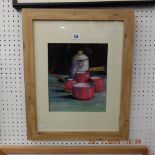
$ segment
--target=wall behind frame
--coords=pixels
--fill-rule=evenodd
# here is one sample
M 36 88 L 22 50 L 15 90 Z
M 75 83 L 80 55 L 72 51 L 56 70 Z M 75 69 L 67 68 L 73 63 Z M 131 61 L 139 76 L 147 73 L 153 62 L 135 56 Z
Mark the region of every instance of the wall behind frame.
M 22 20 L 21 13 L 16 11 L 12 6 L 12 0 L 0 0 L 0 145 L 98 145 L 121 144 L 144 144 L 148 145 L 150 151 L 150 155 L 155 155 L 155 7 L 143 7 L 133 8 L 135 11 L 136 22 L 135 35 L 135 40 L 133 60 L 132 85 L 131 107 L 129 136 L 130 140 L 118 142 L 116 141 L 107 142 L 109 141 L 97 141 L 95 142 L 83 141 L 31 141 L 27 140 L 26 131 L 25 97 L 24 91 L 23 56 L 22 31 Z

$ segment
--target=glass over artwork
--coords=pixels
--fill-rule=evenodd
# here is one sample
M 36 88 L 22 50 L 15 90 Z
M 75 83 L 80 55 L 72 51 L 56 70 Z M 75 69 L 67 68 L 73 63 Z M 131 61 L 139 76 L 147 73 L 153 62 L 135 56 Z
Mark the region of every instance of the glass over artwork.
M 80 112 L 106 112 L 106 88 L 107 68 L 107 64 L 108 44 L 104 43 L 90 43 L 92 44 L 84 43 L 48 43 L 48 75 L 49 107 L 49 111 Z

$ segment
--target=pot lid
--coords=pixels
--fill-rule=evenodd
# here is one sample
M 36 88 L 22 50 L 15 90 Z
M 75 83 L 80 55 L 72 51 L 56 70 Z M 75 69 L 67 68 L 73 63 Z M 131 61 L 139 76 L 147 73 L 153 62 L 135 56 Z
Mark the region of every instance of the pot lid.
M 87 60 L 88 59 L 87 55 L 83 54 L 83 51 L 81 50 L 80 49 L 74 57 L 75 60 Z

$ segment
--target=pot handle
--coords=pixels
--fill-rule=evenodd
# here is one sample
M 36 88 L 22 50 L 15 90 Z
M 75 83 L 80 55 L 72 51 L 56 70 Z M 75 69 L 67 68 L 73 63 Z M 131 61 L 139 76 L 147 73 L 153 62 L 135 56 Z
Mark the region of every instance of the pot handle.
M 51 75 L 63 81 L 64 83 L 66 81 L 63 77 L 57 74 L 53 74 Z

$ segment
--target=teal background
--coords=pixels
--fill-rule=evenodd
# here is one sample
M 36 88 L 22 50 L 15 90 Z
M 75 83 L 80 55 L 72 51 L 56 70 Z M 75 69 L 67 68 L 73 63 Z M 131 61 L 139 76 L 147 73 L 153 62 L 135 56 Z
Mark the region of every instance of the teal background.
M 89 100 L 79 100 L 72 97 L 71 93 L 65 92 L 63 86 L 64 83 L 59 80 L 55 77 L 54 77 L 50 74 L 48 75 L 49 89 L 49 111 L 56 111 L 73 112 L 105 112 L 106 110 L 106 93 L 105 91 L 101 92 L 95 92 L 95 97 Z M 106 80 L 104 76 L 103 78 L 105 83 L 106 83 Z M 63 77 L 67 77 L 65 76 L 63 75 Z M 54 87 L 57 86 L 59 87 Z

